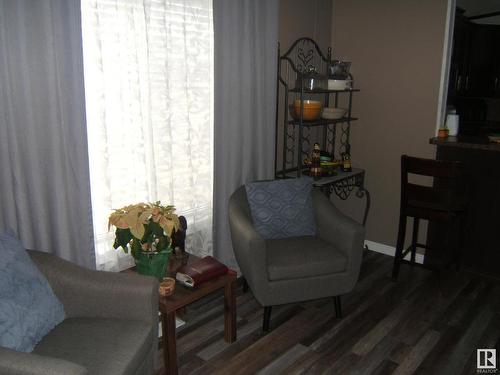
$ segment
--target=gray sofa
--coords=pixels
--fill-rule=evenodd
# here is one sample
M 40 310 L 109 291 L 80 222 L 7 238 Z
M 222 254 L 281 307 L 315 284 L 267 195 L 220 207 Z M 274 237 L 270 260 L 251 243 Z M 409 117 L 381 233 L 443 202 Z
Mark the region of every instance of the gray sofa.
M 245 188 L 244 185 L 234 192 L 229 201 L 229 219 L 234 253 L 239 266 L 257 301 L 265 307 L 263 328 L 266 332 L 269 328 L 271 306 L 326 297 L 335 297 L 335 308 L 338 316 L 341 316 L 340 295 L 350 292 L 354 287 L 358 278 L 361 264 L 365 231 L 361 225 L 343 214 L 320 191 L 312 190 L 313 206 L 316 224 L 316 236 L 306 236 L 269 240 L 263 239 L 254 228 Z
M 32 353 L 23 353 L 0 347 L 0 374 L 11 375 L 79 375 L 152 374 L 154 370 L 154 363 L 158 342 L 158 281 L 153 278 L 129 273 L 116 273 L 88 270 L 49 254 L 36 251 L 29 251 L 30 256 L 49 282 L 54 292 L 62 303 L 66 313 L 66 319 L 56 327 L 37 345 Z

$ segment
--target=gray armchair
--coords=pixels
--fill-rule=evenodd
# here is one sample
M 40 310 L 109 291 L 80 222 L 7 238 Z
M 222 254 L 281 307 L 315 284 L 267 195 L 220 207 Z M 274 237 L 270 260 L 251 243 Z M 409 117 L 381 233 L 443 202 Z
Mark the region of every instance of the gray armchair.
M 341 213 L 320 191 L 312 190 L 316 225 L 316 236 L 304 236 L 281 239 L 265 240 L 255 231 L 244 185 L 234 192 L 229 201 L 229 221 L 234 252 L 240 268 L 257 301 L 265 307 L 263 329 L 268 332 L 272 305 L 289 303 L 334 296 L 336 315 L 341 317 L 340 295 L 350 292 L 357 282 L 362 259 L 364 236 L 364 227 Z
M 62 303 L 66 313 L 66 319 L 52 330 L 35 348 L 32 353 L 23 353 L 0 347 L 0 374 L 13 375 L 84 375 L 111 375 L 120 374 L 149 375 L 153 373 L 158 341 L 158 283 L 154 278 L 131 274 L 116 273 L 88 270 L 49 254 L 36 251 L 29 251 L 31 258 L 48 280 L 54 292 Z

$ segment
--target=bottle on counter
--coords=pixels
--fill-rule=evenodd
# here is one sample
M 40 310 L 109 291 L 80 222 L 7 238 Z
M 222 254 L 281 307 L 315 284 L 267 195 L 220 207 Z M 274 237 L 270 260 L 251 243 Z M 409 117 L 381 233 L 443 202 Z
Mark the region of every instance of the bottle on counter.
M 459 115 L 458 115 L 456 110 L 454 107 L 450 107 L 447 113 L 445 122 L 445 126 L 448 130 L 448 135 L 451 136 L 457 136 L 459 131 Z
M 346 144 L 346 151 L 341 154 L 342 158 L 342 167 L 341 167 L 344 172 L 348 172 L 352 171 L 352 167 L 350 151 L 350 143 Z

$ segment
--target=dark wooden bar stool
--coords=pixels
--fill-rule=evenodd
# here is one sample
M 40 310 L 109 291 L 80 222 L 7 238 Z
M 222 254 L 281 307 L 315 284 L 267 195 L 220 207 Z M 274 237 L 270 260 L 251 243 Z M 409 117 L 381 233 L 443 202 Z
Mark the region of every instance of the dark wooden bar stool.
M 420 219 L 447 224 L 446 236 L 447 236 L 446 246 L 450 246 L 450 234 L 452 226 L 458 224 L 458 236 L 462 235 L 466 209 L 466 194 L 461 163 L 457 161 L 447 161 L 418 158 L 402 155 L 401 160 L 401 198 L 399 228 L 392 277 L 395 281 L 398 276 L 401 262 L 415 264 L 416 248 L 422 248 L 429 250 L 428 246 L 417 242 Z M 433 186 L 427 186 L 411 183 L 407 180 L 409 174 L 428 176 L 434 178 Z M 408 248 L 404 250 L 407 217 L 413 217 L 413 228 L 411 244 Z M 454 260 L 458 263 L 460 259 L 460 249 L 455 249 Z M 411 251 L 411 257 L 409 261 L 403 258 Z M 439 249 L 429 249 L 434 252 Z M 460 238 L 458 244 L 462 243 Z

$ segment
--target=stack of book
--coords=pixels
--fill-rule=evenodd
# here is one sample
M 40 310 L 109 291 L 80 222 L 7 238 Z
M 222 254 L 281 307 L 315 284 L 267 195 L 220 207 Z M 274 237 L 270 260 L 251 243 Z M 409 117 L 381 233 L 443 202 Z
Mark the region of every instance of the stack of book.
M 178 271 L 175 278 L 182 284 L 191 288 L 198 286 L 203 283 L 225 274 L 228 272 L 228 267 L 218 261 L 210 256 L 206 256 L 189 264 L 182 266 Z

